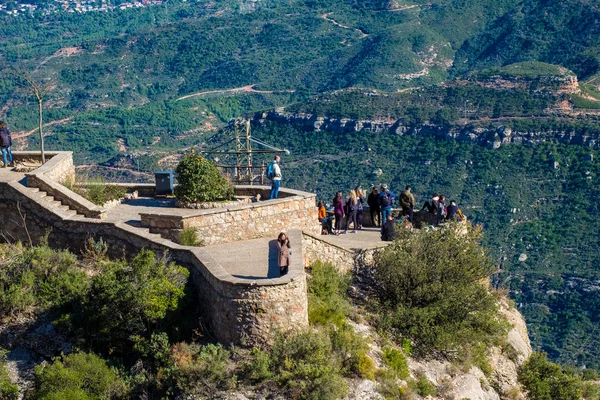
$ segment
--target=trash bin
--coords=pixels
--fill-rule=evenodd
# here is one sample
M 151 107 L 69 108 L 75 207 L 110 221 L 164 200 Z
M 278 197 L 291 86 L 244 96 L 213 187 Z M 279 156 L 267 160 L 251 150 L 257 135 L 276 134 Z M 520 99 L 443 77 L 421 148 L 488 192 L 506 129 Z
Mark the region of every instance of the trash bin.
M 156 184 L 155 193 L 157 195 L 174 195 L 174 190 L 173 171 L 155 171 L 155 180 Z

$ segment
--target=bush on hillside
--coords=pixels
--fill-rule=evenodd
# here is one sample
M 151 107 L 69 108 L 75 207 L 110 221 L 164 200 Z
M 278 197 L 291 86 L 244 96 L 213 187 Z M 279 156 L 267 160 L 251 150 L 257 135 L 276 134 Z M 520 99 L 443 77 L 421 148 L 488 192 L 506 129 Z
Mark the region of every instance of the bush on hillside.
M 309 297 L 308 306 L 309 322 L 313 324 L 327 325 L 332 323 L 339 326 L 345 322 L 347 313 L 350 307 L 347 298 L 346 292 L 350 283 L 350 278 L 349 274 L 339 274 L 335 266 L 329 263 L 325 263 L 318 261 L 310 265 L 311 275 L 308 281 L 308 289 Z
M 464 352 L 479 343 L 496 344 L 506 334 L 507 324 L 499 313 L 497 299 L 483 282 L 491 275 L 490 263 L 485 252 L 478 242 L 479 234 L 471 230 L 466 233 L 460 231 L 459 227 L 451 225 L 443 229 L 416 231 L 404 240 L 394 242 L 376 257 L 375 279 L 380 286 L 380 301 L 382 308 L 382 326 L 398 337 L 410 338 L 415 345 L 415 353 L 422 355 L 436 351 L 452 357 Z
M 120 350 L 132 335 L 142 335 L 147 334 L 152 325 L 165 318 L 168 312 L 176 309 L 184 294 L 184 290 L 189 274 L 187 269 L 168 262 L 163 258 L 156 257 L 152 251 L 143 250 L 130 262 L 123 260 L 103 263 L 99 265 L 99 273 L 92 278 L 91 287 L 86 301 L 83 305 L 83 316 L 82 327 L 85 333 L 95 343 L 104 346 L 103 350 Z
M 276 383 L 289 389 L 293 398 L 312 400 L 331 400 L 343 398 L 347 391 L 347 387 L 342 377 L 340 364 L 334 355 L 332 343 L 327 333 L 321 330 L 306 330 L 306 331 L 277 336 L 271 354 L 272 365 L 274 366 Z
M 0 349 L 0 399 L 9 400 L 14 400 L 18 399 L 19 395 L 18 386 L 12 383 L 9 376 L 8 371 L 5 366 L 6 356 L 6 352 Z
M 0 315 L 5 316 L 9 314 L 13 315 L 28 311 L 37 311 L 62 306 L 71 301 L 82 297 L 88 288 L 89 280 L 85 273 L 77 267 L 77 257 L 66 250 L 53 250 L 44 241 L 41 245 L 32 247 L 24 247 L 21 243 L 0 245 L 0 299 Z
M 582 398 L 581 380 L 578 377 L 565 373 L 560 365 L 548 361 L 545 353 L 533 353 L 530 357 L 521 367 L 518 374 L 518 379 L 527 394 L 527 398 L 533 400 L 576 400 Z
M 126 398 L 127 388 L 125 383 L 114 370 L 109 367 L 104 360 L 93 354 L 81 352 L 71 354 L 55 359 L 53 363 L 49 365 L 42 364 L 35 368 L 35 391 L 34 400 L 81 400 L 108 399 L 113 400 Z
M 185 156 L 176 169 L 178 185 L 175 189 L 175 195 L 178 200 L 188 202 L 201 202 L 206 201 L 229 200 L 233 198 L 234 192 L 233 185 L 226 178 L 222 176 L 216 165 L 201 155 L 192 151 Z

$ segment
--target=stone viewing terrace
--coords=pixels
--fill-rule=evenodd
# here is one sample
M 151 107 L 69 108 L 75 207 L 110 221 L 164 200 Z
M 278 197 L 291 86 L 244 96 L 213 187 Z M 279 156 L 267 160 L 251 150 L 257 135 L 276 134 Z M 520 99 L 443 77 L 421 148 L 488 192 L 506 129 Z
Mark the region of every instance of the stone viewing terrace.
M 154 184 L 121 184 L 130 192 L 137 192 L 137 196 L 110 206 L 97 206 L 60 184 L 75 172 L 71 152 L 46 152 L 47 162 L 42 167 L 37 152 L 14 152 L 17 168 L 0 168 L 0 211 L 4 222 L 0 228 L 0 240 L 38 243 L 49 232 L 48 241 L 52 247 L 69 249 L 77 255 L 90 239 L 106 241 L 113 257 L 129 257 L 144 248 L 150 249 L 188 268 L 198 305 L 208 327 L 220 342 L 252 346 L 268 343 L 276 330 L 285 330 L 308 325 L 305 266 L 318 259 L 332 262 L 343 270 L 351 268 L 360 253 L 374 251 L 382 246 L 377 228 L 337 237 L 320 235 L 321 226 L 318 220 L 315 194 L 282 188 L 279 199 L 268 200 L 269 186 L 236 186 L 236 196 L 255 201 L 229 202 L 220 208 L 202 209 L 174 208 L 175 199 L 154 197 Z M 275 241 L 280 231 L 287 231 L 292 247 L 292 256 L 288 274 L 280 277 L 277 262 L 278 252 Z M 194 228 L 203 242 L 201 246 L 185 246 L 178 243 L 180 232 L 187 228 Z

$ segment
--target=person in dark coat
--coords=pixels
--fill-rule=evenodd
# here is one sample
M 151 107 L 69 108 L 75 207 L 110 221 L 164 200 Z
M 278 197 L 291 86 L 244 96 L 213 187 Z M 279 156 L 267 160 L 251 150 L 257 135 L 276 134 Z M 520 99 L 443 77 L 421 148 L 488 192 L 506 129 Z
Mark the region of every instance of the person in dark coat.
M 284 232 L 281 232 L 278 237 L 277 242 L 277 246 L 279 251 L 278 258 L 278 264 L 280 271 L 280 275 L 282 276 L 288 273 L 289 265 L 290 264 L 291 246 L 289 240 Z
M 371 222 L 373 226 L 381 227 L 381 220 L 380 209 L 379 205 L 378 200 L 379 193 L 377 188 L 373 185 L 372 191 L 369 195 L 367 199 L 367 203 L 369 207 Z
M 13 157 L 11 150 L 12 140 L 10 133 L 6 124 L 4 121 L 0 121 L 0 150 L 2 154 L 3 162 L 3 168 L 7 168 L 9 165 L 7 158 L 7 155 L 10 160 L 10 166 L 14 166 L 14 162 Z
M 382 241 L 393 241 L 396 237 L 397 236 L 396 231 L 396 222 L 390 214 L 387 218 L 387 221 L 383 224 L 381 232 L 381 237 Z
M 410 222 L 413 223 L 413 212 L 415 200 L 413 194 L 411 193 L 411 189 L 410 185 L 407 185 L 404 192 L 400 196 L 400 204 L 402 208 L 402 212 L 404 216 L 408 216 Z
M 426 201 L 421 209 L 422 210 L 423 210 L 427 209 L 430 214 L 436 214 L 437 212 L 438 207 L 439 199 L 440 198 L 438 193 L 434 193 L 432 196 L 431 201 Z
M 447 212 L 446 219 L 451 221 L 455 220 L 458 220 L 458 214 L 457 214 L 459 209 L 457 204 L 455 200 L 451 200 L 449 205 L 447 208 Z
M 342 197 L 342 192 L 337 192 L 332 202 L 334 209 L 335 223 L 335 227 L 334 234 L 338 236 L 341 232 L 343 218 L 345 214 L 344 207 L 344 203 Z

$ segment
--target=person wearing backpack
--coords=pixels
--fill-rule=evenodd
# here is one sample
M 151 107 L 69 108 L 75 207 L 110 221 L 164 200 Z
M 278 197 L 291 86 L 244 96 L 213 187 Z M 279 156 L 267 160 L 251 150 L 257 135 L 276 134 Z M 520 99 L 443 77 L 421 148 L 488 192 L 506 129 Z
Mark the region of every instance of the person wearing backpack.
M 378 198 L 378 203 L 380 207 L 382 216 L 382 221 L 387 221 L 389 216 L 391 216 L 392 212 L 392 208 L 395 198 L 394 193 L 389 190 L 386 184 L 381 184 L 381 192 Z
M 350 223 L 353 222 L 353 229 L 350 233 L 356 233 L 357 226 L 357 214 L 359 205 L 356 194 L 355 190 L 350 190 L 348 199 L 346 204 L 347 204 L 348 213 L 346 219 L 346 224 L 344 234 L 346 234 L 348 230 Z
M 400 204 L 402 208 L 402 213 L 404 216 L 408 216 L 410 222 L 413 223 L 413 213 L 415 200 L 413 194 L 411 193 L 411 189 L 410 185 L 407 185 L 404 192 L 400 196 Z
M 10 166 L 14 166 L 14 161 L 13 156 L 11 151 L 12 139 L 10 133 L 6 124 L 4 121 L 0 121 L 0 151 L 2 152 L 3 164 L 3 168 L 7 168 L 9 165 L 7 158 L 7 155 L 10 160 Z
M 270 199 L 277 199 L 282 177 L 281 172 L 280 165 L 279 167 L 280 156 L 276 155 L 273 160 L 269 165 L 267 171 L 267 178 L 272 180 L 270 195 Z

